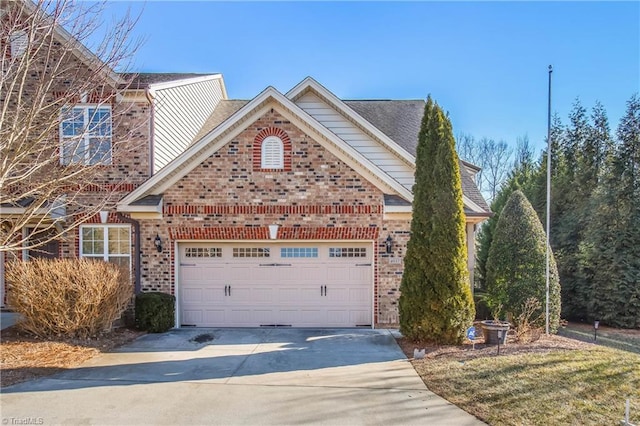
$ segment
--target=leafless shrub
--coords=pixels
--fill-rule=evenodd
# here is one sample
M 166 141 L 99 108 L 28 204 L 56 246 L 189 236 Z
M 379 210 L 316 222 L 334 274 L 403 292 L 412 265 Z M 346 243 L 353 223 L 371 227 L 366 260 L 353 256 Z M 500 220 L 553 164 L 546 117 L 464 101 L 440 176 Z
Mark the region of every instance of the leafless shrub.
M 8 303 L 14 310 L 22 315 L 23 319 L 19 324 L 22 329 L 37 336 L 62 336 L 84 338 L 94 336 L 110 329 L 126 308 L 132 297 L 132 287 L 128 271 L 121 269 L 116 265 L 105 262 L 82 259 L 36 259 L 28 262 L 17 261 L 10 263 L 7 269 Z
M 542 306 L 539 300 L 535 298 L 528 298 L 523 304 L 522 312 L 517 318 L 515 322 L 515 334 L 516 340 L 520 343 L 529 343 L 537 341 L 540 337 L 542 333 L 542 329 L 540 326 L 541 321 L 543 321 Z

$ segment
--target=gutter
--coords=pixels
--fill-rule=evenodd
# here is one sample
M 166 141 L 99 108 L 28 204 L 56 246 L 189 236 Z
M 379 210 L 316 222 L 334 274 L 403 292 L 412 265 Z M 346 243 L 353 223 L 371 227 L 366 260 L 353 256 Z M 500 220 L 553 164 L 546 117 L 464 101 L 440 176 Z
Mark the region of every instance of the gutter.
M 141 244 L 140 223 L 136 220 L 125 216 L 121 213 L 117 212 L 117 217 L 122 220 L 122 221 L 133 225 L 135 234 L 134 248 L 136 257 L 135 269 L 134 290 L 135 296 L 141 292 Z

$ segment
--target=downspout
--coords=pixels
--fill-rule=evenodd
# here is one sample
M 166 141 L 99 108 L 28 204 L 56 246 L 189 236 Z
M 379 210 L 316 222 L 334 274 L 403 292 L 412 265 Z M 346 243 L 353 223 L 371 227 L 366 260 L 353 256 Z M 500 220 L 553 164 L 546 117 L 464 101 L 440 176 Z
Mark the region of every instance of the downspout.
M 121 220 L 126 223 L 132 224 L 134 228 L 135 235 L 134 246 L 135 256 L 136 264 L 135 262 L 134 294 L 139 294 L 141 290 L 141 244 L 140 225 L 139 221 L 125 216 L 121 213 L 117 211 L 117 217 Z
M 148 85 L 145 89 L 145 95 L 149 103 L 150 107 L 149 130 L 149 176 L 152 176 L 154 173 L 154 143 L 155 125 L 154 120 L 155 112 L 155 108 L 153 92 Z

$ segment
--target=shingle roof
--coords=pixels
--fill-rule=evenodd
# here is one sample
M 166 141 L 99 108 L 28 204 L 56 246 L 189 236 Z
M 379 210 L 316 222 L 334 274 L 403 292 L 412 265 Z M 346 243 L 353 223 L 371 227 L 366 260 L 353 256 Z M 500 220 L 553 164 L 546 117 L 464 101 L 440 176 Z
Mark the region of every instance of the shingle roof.
M 197 73 L 122 73 L 121 76 L 127 81 L 131 80 L 130 88 L 145 88 L 152 84 L 161 83 L 191 78 L 202 77 L 216 74 L 214 73 L 209 73 L 205 74 Z
M 358 114 L 368 121 L 414 157 L 416 153 L 419 131 L 424 112 L 425 101 L 421 100 L 345 100 L 345 104 L 351 108 Z M 250 101 L 247 100 L 222 100 L 214 110 L 194 139 L 195 142 L 214 129 Z M 477 187 L 470 173 L 461 161 L 460 173 L 463 193 L 489 214 L 490 209 Z
M 426 102 L 422 100 L 346 100 L 344 103 L 394 141 L 408 152 L 415 156 L 417 146 L 418 136 Z
M 250 101 L 246 100 L 221 100 L 212 113 L 195 136 L 192 143 L 197 141 L 214 129 Z

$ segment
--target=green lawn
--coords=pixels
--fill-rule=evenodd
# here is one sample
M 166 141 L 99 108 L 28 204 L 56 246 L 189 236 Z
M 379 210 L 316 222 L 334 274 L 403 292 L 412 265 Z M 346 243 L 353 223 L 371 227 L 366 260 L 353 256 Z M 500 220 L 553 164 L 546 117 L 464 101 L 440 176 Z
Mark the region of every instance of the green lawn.
M 491 425 L 617 425 L 624 417 L 625 399 L 631 398 L 631 423 L 640 424 L 640 355 L 624 351 L 595 346 L 588 349 L 550 351 L 546 353 L 520 353 L 495 356 L 495 352 L 480 351 L 483 355 L 474 358 L 449 356 L 444 356 L 413 361 L 414 366 L 430 390 L 442 396 Z

